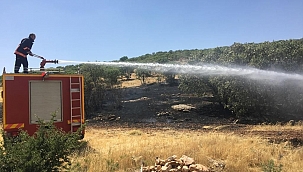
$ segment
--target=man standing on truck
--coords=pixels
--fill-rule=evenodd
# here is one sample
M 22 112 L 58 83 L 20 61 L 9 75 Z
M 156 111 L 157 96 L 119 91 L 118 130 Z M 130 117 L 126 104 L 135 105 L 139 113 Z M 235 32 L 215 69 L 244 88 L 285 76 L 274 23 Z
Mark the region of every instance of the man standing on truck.
M 19 70 L 21 66 L 22 63 L 23 67 L 23 73 L 28 73 L 28 64 L 27 55 L 33 56 L 32 52 L 31 51 L 32 46 L 36 37 L 37 36 L 33 33 L 31 33 L 28 38 L 25 38 L 21 40 L 21 42 L 17 48 L 14 53 L 16 56 L 15 66 L 14 71 L 15 73 L 19 73 Z

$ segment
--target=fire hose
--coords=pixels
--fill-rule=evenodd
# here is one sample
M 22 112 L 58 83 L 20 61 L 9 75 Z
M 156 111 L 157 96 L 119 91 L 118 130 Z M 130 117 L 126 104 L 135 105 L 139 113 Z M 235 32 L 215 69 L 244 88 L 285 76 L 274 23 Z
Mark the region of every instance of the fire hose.
M 42 59 L 45 59 L 43 57 L 35 54 L 32 54 L 32 56 Z

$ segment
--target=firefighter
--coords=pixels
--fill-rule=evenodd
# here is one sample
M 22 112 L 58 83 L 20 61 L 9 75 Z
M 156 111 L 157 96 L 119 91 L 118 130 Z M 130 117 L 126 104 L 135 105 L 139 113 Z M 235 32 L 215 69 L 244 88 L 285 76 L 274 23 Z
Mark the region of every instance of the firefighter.
M 31 33 L 28 38 L 25 38 L 21 40 L 21 42 L 17 48 L 14 53 L 16 56 L 15 66 L 14 71 L 15 73 L 19 73 L 19 70 L 21 66 L 22 63 L 23 67 L 23 73 L 28 73 L 28 64 L 27 55 L 33 56 L 32 52 L 31 51 L 32 46 L 36 37 L 37 36 L 33 33 Z

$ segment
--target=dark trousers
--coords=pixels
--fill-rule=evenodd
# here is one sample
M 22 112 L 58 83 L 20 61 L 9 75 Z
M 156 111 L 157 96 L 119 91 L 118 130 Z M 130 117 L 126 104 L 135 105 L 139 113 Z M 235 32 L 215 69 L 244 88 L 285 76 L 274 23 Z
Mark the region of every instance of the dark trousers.
M 22 63 L 23 66 L 23 73 L 28 73 L 28 62 L 27 58 L 23 57 L 19 55 L 16 55 L 15 67 L 14 71 L 15 73 L 19 73 L 19 70 L 21 66 Z

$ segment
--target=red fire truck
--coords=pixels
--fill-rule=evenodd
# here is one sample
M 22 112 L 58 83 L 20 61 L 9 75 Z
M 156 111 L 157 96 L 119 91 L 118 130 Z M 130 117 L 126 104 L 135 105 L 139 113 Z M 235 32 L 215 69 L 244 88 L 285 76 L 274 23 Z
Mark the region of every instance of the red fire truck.
M 48 121 L 54 119 L 54 125 L 66 132 L 74 132 L 84 124 L 84 80 L 83 75 L 77 74 L 66 74 L 50 72 L 46 72 L 43 67 L 43 71 L 37 73 L 23 74 L 13 74 L 3 73 L 3 90 L 2 94 L 3 100 L 3 128 L 6 133 L 13 136 L 17 135 L 20 129 L 27 131 L 29 135 L 33 135 L 37 129 L 38 120 Z M 82 132 L 82 137 L 84 137 L 84 129 Z

